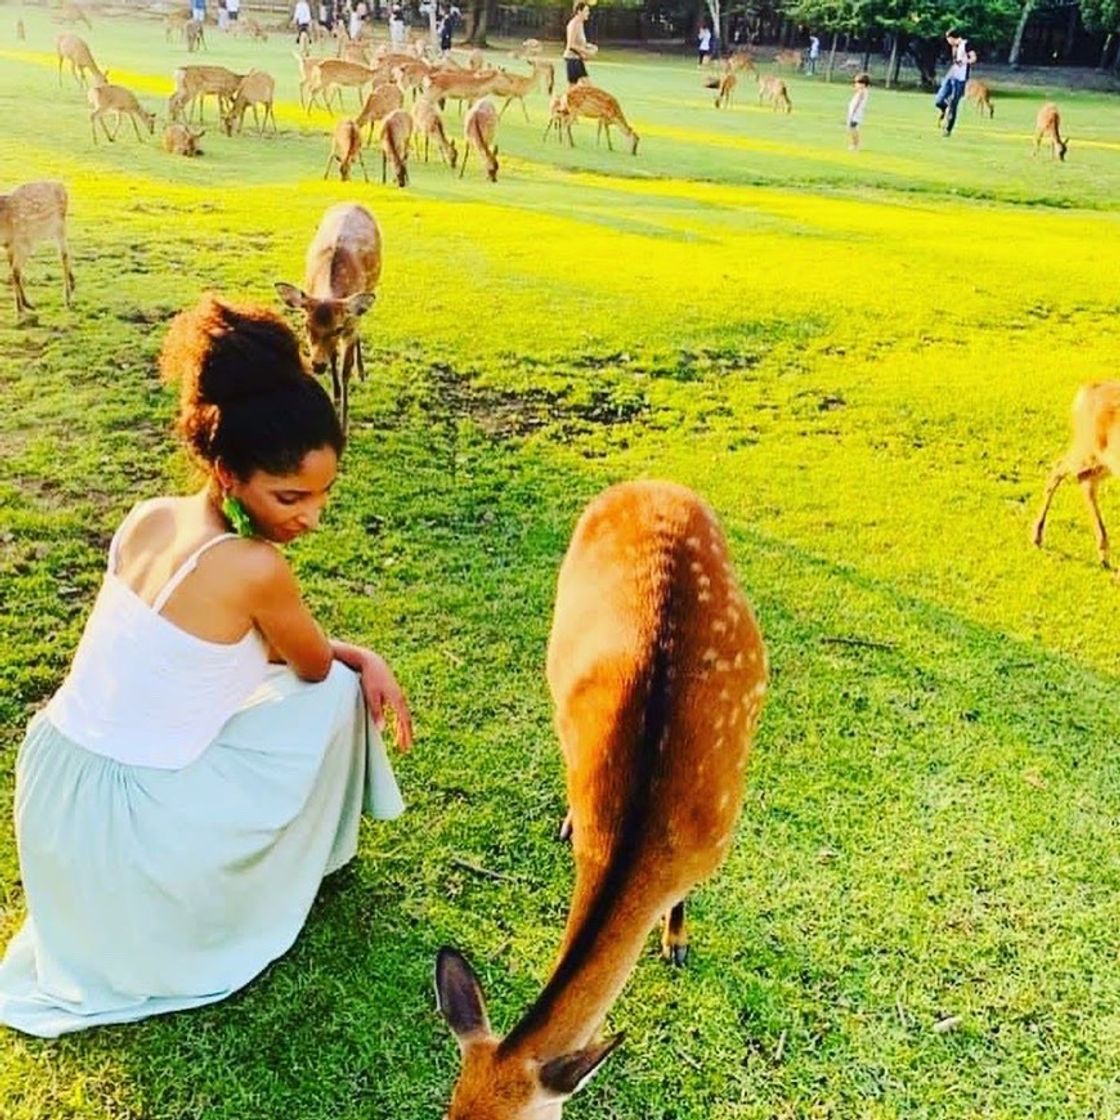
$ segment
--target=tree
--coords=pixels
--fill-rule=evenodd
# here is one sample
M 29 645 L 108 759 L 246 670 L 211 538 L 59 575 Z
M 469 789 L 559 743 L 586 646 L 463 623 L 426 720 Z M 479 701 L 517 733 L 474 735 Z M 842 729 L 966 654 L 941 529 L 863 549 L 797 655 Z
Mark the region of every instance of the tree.
M 1080 7 L 1082 19 L 1086 29 L 1096 32 L 1105 32 L 1108 36 L 1099 62 L 1102 69 L 1106 66 L 1108 53 L 1114 42 L 1120 33 L 1120 0 L 1082 0 Z M 1114 63 L 1116 70 L 1120 73 L 1120 49 L 1118 49 Z

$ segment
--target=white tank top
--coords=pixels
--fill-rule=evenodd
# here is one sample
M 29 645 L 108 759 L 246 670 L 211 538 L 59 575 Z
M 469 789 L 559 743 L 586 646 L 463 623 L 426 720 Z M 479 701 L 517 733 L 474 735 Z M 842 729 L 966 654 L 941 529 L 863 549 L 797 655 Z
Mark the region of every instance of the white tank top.
M 217 643 L 193 636 L 160 615 L 164 605 L 204 552 L 236 535 L 225 533 L 205 542 L 177 569 L 150 606 L 116 574 L 119 539 L 141 506 L 135 508 L 120 526 L 110 545 L 107 571 L 67 677 L 45 709 L 45 715 L 63 735 L 88 750 L 126 764 L 173 770 L 182 768 L 201 755 L 225 723 L 262 682 L 268 665 L 266 644 L 254 627 L 236 644 Z

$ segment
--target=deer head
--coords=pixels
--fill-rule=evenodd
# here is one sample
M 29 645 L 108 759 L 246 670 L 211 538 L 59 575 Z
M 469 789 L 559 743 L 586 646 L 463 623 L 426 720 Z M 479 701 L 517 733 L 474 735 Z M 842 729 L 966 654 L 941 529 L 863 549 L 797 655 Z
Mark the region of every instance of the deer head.
M 623 1040 L 621 1034 L 570 1053 L 538 1057 L 517 1048 L 507 1048 L 504 1042 L 491 1032 L 481 987 L 467 960 L 454 949 L 443 948 L 437 958 L 435 981 L 439 1009 L 459 1043 L 461 1067 L 445 1120 L 559 1120 L 564 1102 L 584 1086 Z
M 282 301 L 290 307 L 304 311 L 306 318 L 306 328 L 312 368 L 317 373 L 324 373 L 333 359 L 357 334 L 360 317 L 368 311 L 375 299 L 374 293 L 360 292 L 344 298 L 317 299 L 289 283 L 276 283 L 275 288 Z

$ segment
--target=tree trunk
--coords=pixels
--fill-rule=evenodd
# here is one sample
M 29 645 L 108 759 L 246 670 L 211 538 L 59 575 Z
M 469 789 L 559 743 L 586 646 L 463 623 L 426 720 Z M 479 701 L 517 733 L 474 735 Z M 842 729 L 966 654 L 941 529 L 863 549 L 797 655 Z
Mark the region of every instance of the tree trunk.
M 721 16 L 721 0 L 706 0 L 707 6 L 711 21 L 713 35 L 718 41 L 712 45 L 718 49 L 712 53 L 712 59 L 718 57 L 717 53 L 723 40 L 723 28 Z
M 896 31 L 891 37 L 891 50 L 887 68 L 885 85 L 888 89 L 893 87 L 897 82 L 899 69 L 901 62 L 899 47 L 901 35 Z
M 835 64 L 835 59 L 839 38 L 839 33 L 834 31 L 830 49 L 826 77 L 826 82 L 832 82 Z
M 936 87 L 936 74 L 938 54 L 940 43 L 935 40 L 914 40 L 907 43 L 907 51 L 918 70 L 921 85 L 927 89 Z
M 472 7 L 473 22 L 468 42 L 472 45 L 478 47 L 488 47 L 487 32 L 490 16 L 491 0 L 474 0 Z
M 1009 64 L 1012 69 L 1019 68 L 1023 37 L 1028 21 L 1033 9 L 1035 0 L 1024 0 L 1023 5 L 1010 50 L 1009 59 Z
M 1109 54 L 1115 38 L 1115 33 L 1109 33 L 1106 38 L 1100 56 L 1098 67 L 1099 70 L 1104 71 L 1107 69 Z

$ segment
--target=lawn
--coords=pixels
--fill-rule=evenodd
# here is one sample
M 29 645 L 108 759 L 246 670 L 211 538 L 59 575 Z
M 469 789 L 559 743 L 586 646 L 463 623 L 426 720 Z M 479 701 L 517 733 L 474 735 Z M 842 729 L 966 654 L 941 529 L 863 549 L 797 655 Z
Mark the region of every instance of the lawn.
M 691 965 L 668 972 L 651 947 L 609 1020 L 628 1041 L 568 1113 L 575 1120 L 763 1120 L 767 1118 L 1111 1118 L 1120 1113 L 1120 632 L 1116 581 L 1100 569 L 1080 495 L 1059 491 L 1044 552 L 1029 547 L 1028 531 L 1078 383 L 1115 374 L 1119 332 L 1120 101 L 1054 89 L 1072 145 L 1065 165 L 1029 155 L 1040 93 L 997 89 L 993 122 L 965 110 L 956 136 L 940 139 L 927 95 L 873 90 L 860 154 L 845 151 L 846 84 L 791 78 L 792 117 L 760 109 L 747 85 L 730 111 L 716 111 L 691 62 L 604 52 L 591 74 L 619 97 L 642 139 L 638 156 L 596 148 L 592 125 L 577 125 L 575 150 L 543 142 L 544 97 L 502 120 L 500 182 L 414 163 L 410 190 L 361 182 L 322 182 L 328 117 L 301 112 L 288 36 L 257 45 L 212 37 L 206 61 L 277 74 L 279 137 L 227 139 L 210 126 L 199 161 L 177 160 L 124 128 L 116 145 L 91 142 L 84 96 L 67 74 L 59 88 L 47 13 L 0 6 L 0 184 L 57 176 L 69 185 L 77 306 L 63 310 L 58 265 L 45 246 L 27 271 L 37 319 L 19 328 L 6 293 L 0 319 L 0 945 L 24 915 L 11 819 L 13 763 L 25 721 L 61 681 L 96 589 L 110 532 L 133 501 L 192 481 L 169 433 L 174 401 L 153 367 L 167 319 L 205 288 L 272 303 L 274 280 L 300 281 L 304 248 L 327 204 L 357 198 L 377 214 L 387 246 L 381 291 L 365 330 L 370 378 L 352 392 L 352 441 L 324 528 L 290 550 L 313 606 L 333 634 L 372 644 L 390 657 L 412 697 L 419 745 L 396 766 L 410 812 L 364 830 L 359 860 L 326 883 L 298 945 L 237 997 L 210 1009 L 48 1043 L 0 1032 L 0 1115 L 7 1120 L 420 1120 L 440 1116 L 458 1056 L 433 1004 L 429 977 L 438 947 L 459 945 L 485 977 L 495 1027 L 510 1026 L 546 977 L 570 891 L 569 853 L 552 839 L 565 806 L 543 670 L 554 577 L 579 508 L 606 483 L 638 475 L 670 477 L 697 488 L 719 512 L 767 640 L 774 679 L 755 745 L 742 828 L 727 867 L 694 897 Z M 100 62 L 162 114 L 174 67 L 193 60 L 153 22 L 99 20 L 86 36 Z M 1120 526 L 1120 502 L 1104 488 L 1104 518 Z

